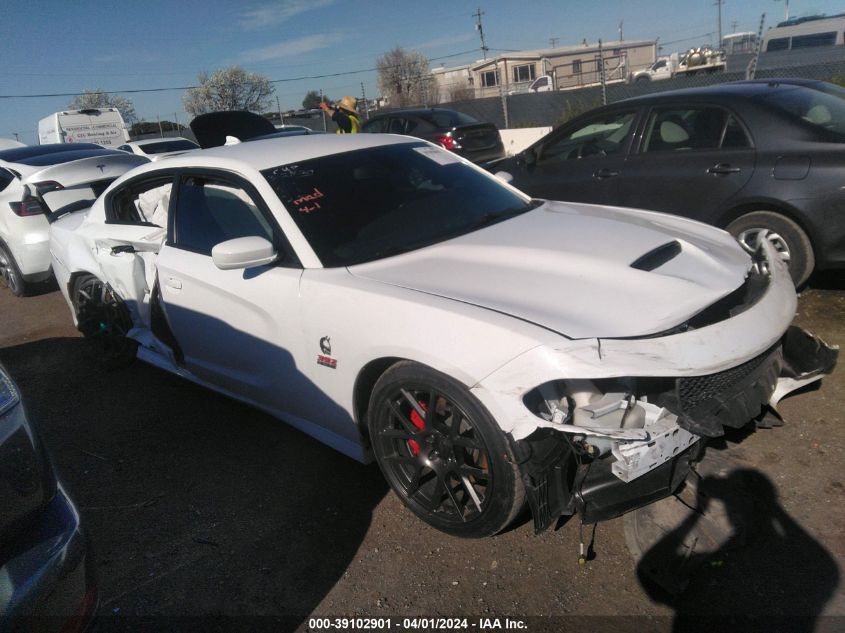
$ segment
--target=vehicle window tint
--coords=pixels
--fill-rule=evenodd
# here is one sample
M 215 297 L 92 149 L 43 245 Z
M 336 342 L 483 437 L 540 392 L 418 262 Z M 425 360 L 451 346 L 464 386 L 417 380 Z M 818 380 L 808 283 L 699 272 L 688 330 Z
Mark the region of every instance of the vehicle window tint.
M 782 38 L 776 38 L 771 40 L 767 43 L 766 52 L 769 52 L 783 50 L 788 50 L 790 37 L 784 37 Z
M 132 153 L 132 150 L 130 146 L 128 145 L 121 145 L 116 149 Z
M 696 108 L 664 108 L 654 110 L 650 115 L 646 130 L 644 152 L 689 150 L 700 149 L 718 149 L 720 145 L 728 116 L 727 112 L 719 108 L 706 107 Z
M 770 90 L 751 99 L 756 102 L 778 111 L 803 125 L 811 126 L 815 129 L 821 131 L 833 140 L 840 142 L 845 141 L 845 99 L 817 90 L 796 86 L 788 86 L 784 85 L 775 90 Z
M 605 156 L 619 153 L 623 151 L 625 144 L 631 133 L 636 114 L 634 110 L 617 113 L 608 114 L 591 119 L 567 133 L 564 133 L 543 146 L 537 162 L 544 163 L 584 158 L 592 156 Z
M 183 151 L 187 151 L 195 149 L 200 149 L 198 145 L 186 139 L 180 139 L 178 140 L 167 140 L 154 143 L 145 144 L 140 146 L 141 150 L 147 154 L 154 154 L 168 152 Z
M 380 133 L 385 132 L 385 124 L 388 119 L 382 118 L 378 118 L 367 122 L 362 126 L 362 131 L 366 133 Z
M 0 169 L 0 191 L 5 190 L 8 186 L 15 178 L 10 172 L 4 169 Z
M 394 134 L 405 134 L 405 120 L 401 118 L 391 118 L 388 131 Z
M 268 169 L 262 172 L 323 264 L 328 267 L 352 265 L 410 251 L 488 226 L 534 208 L 532 202 L 488 174 L 466 164 L 450 152 L 421 142 L 386 145 L 331 155 Z
M 163 228 L 167 228 L 167 218 L 173 181 L 173 175 L 165 175 L 151 178 L 142 182 L 135 182 L 114 192 L 110 197 L 106 207 L 107 222 L 139 224 L 153 224 Z
M 723 137 L 721 148 L 726 149 L 732 149 L 747 148 L 751 147 L 751 143 L 745 131 L 734 116 L 730 115 L 728 120 Z
M 182 176 L 175 213 L 174 240 L 176 246 L 209 255 L 215 245 L 231 239 L 249 236 L 260 236 L 274 242 L 271 225 L 248 194 L 242 189 L 220 179 L 196 176 Z
M 837 32 L 827 32 L 823 33 L 817 33 L 805 35 L 792 36 L 791 49 L 826 46 L 831 46 L 835 44 Z
M 419 121 L 411 118 L 405 120 L 405 134 L 411 134 L 418 133 Z

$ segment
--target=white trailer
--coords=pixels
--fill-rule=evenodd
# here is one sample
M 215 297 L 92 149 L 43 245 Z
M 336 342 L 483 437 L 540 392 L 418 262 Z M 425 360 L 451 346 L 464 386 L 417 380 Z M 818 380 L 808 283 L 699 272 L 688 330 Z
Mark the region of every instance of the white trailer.
M 40 120 L 38 126 L 39 144 L 59 143 L 95 143 L 105 147 L 115 148 L 129 141 L 129 135 L 120 112 L 115 108 L 93 108 L 89 109 L 56 112 Z

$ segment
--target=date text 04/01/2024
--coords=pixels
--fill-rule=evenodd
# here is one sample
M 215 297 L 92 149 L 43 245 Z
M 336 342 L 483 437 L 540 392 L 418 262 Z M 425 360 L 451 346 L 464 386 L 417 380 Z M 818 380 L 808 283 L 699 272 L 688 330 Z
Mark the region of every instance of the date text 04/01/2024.
M 402 618 L 310 618 L 308 622 L 308 629 L 312 631 L 325 630 L 348 631 L 358 630 L 383 631 L 475 630 L 480 631 L 505 630 L 524 630 L 528 628 L 523 620 L 512 618 L 484 617 L 476 618 L 430 618 L 424 617 Z

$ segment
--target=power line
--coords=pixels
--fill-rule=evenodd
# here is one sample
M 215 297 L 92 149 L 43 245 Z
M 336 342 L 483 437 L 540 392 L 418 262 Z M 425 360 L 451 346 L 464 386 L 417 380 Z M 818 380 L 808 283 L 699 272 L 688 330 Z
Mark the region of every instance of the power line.
M 269 80 L 273 84 L 284 83 L 298 81 L 329 78 L 378 71 L 378 67 L 333 73 Z M 105 94 L 134 94 L 193 89 L 199 87 L 194 85 L 184 86 L 138 89 L 99 91 Z M 70 97 L 83 96 L 86 92 L 76 92 L 72 93 L 31 94 L 23 95 L 0 95 L 0 99 Z M 429 58 L 428 62 L 457 57 L 475 52 L 475 48 L 467 51 L 437 57 Z

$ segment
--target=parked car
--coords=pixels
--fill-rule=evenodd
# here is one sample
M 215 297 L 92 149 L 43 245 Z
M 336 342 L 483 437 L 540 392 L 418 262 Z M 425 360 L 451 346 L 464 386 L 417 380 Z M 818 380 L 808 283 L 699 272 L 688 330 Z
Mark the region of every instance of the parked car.
M 197 143 L 182 137 L 171 137 L 167 138 L 154 138 L 135 141 L 126 143 L 118 147 L 117 149 L 132 153 L 137 155 L 144 156 L 154 161 L 169 156 L 182 153 L 196 149 L 200 147 Z
M 505 150 L 498 130 L 493 124 L 483 123 L 468 115 L 455 111 L 437 108 L 417 109 L 397 110 L 375 115 L 363 124 L 361 131 L 365 133 L 388 133 L 412 136 L 433 142 L 470 160 L 477 163 L 494 160 L 505 156 Z
M 137 168 L 120 178 L 87 211 L 49 215 L 55 274 L 78 328 L 115 364 L 137 358 L 269 412 L 360 462 L 376 459 L 391 486 L 408 507 L 430 525 L 459 536 L 484 536 L 504 529 L 528 500 L 539 531 L 562 515 L 578 513 L 589 522 L 611 517 L 672 493 L 701 454 L 702 439 L 745 424 L 784 393 L 831 370 L 837 353 L 790 324 L 797 305 L 789 273 L 767 240 L 750 256 L 725 232 L 686 219 L 643 211 L 534 200 L 442 147 L 408 137 L 357 134 L 258 140 L 198 151 Z
M 50 255 L 48 245 L 48 224 L 44 216 L 43 194 L 49 191 L 56 192 L 54 203 L 90 206 L 94 199 L 119 175 L 131 168 L 148 161 L 148 159 L 129 155 L 121 151 L 106 149 L 96 144 L 75 143 L 17 147 L 0 151 L 0 280 L 16 295 L 26 294 L 30 284 L 46 281 L 50 276 Z
M 37 432 L 30 422 L 18 388 L 0 364 L 0 494 L 0 630 L 12 632 L 35 631 L 82 632 L 90 622 L 97 607 L 97 593 L 90 555 L 78 512 L 57 479 Z
M 739 82 L 701 88 L 665 92 L 614 103 L 587 113 L 563 125 L 516 156 L 489 166 L 492 170 L 508 174 L 513 185 L 536 197 L 643 208 L 678 214 L 727 229 L 751 252 L 765 235 L 787 263 L 796 285 L 805 282 L 813 270 L 845 266 L 845 193 L 841 186 L 845 163 L 845 101 L 825 90 L 784 82 L 769 81 L 757 83 Z

